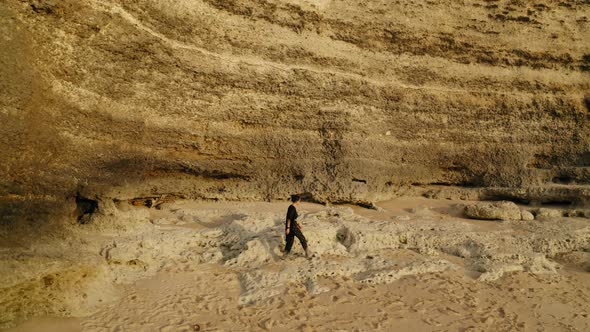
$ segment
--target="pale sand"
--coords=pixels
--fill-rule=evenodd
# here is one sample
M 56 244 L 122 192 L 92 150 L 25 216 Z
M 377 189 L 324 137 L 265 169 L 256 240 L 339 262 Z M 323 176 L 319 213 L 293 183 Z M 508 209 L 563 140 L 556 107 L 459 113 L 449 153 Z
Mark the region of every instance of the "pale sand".
M 378 204 L 384 211 L 342 207 L 328 208 L 320 205 L 304 203 L 300 208 L 305 233 L 316 256 L 310 260 L 304 259 L 298 241 L 294 246 L 294 255 L 286 260 L 279 259 L 282 242 L 282 219 L 288 203 L 213 203 L 181 202 L 173 204 L 160 211 L 150 210 L 150 219 L 157 224 L 157 232 L 141 234 L 142 244 L 134 247 L 131 240 L 120 239 L 124 253 L 113 252 L 108 259 L 115 261 L 121 257 L 135 257 L 148 266 L 158 265 L 151 276 L 118 286 L 120 298 L 101 306 L 91 314 L 77 319 L 35 319 L 11 331 L 193 331 L 196 323 L 204 331 L 270 330 L 419 331 L 590 331 L 590 274 L 588 270 L 588 238 L 590 223 L 587 219 L 570 218 L 527 222 L 470 221 L 460 217 L 460 208 L 451 201 L 403 198 Z M 208 234 L 186 242 L 184 254 L 167 256 L 166 252 L 173 247 L 164 240 L 142 252 L 148 237 L 180 230 L 184 234 Z M 116 266 L 112 270 L 131 280 L 130 274 Z M 177 237 L 176 246 L 187 238 Z M 155 256 L 149 250 L 162 252 Z M 222 248 L 216 257 L 215 248 Z

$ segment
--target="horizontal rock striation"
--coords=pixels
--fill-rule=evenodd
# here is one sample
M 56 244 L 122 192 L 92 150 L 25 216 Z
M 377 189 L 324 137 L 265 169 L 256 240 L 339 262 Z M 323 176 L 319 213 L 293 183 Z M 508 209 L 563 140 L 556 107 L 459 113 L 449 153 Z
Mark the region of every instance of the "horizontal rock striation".
M 590 185 L 590 31 L 589 26 L 590 4 L 583 1 L 445 1 L 368 1 L 364 2 L 275 0 L 125 1 L 24 0 L 0 3 L 0 124 L 1 136 L 0 197 L 5 219 L 34 209 L 41 212 L 63 205 L 65 197 L 71 198 L 64 209 L 71 210 L 76 196 L 94 199 L 124 199 L 168 194 L 194 198 L 241 199 L 273 199 L 304 191 L 321 201 L 370 201 L 390 197 L 406 186 L 435 184 L 518 189 Z

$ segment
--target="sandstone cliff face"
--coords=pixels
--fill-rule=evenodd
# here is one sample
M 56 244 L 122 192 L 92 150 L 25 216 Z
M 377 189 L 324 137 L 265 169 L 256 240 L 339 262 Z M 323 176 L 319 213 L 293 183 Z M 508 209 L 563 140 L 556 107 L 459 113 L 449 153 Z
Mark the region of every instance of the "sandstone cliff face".
M 0 136 L 0 192 L 4 208 L 33 202 L 38 210 L 44 203 L 53 206 L 75 195 L 118 199 L 166 194 L 223 199 L 273 199 L 297 192 L 309 192 L 318 200 L 363 201 L 387 198 L 404 186 L 433 184 L 517 188 L 523 197 L 531 190 L 559 186 L 566 189 L 590 183 L 590 27 L 589 1 L 421 1 L 251 0 L 137 1 L 11 0 L 0 3 Z M 574 198 L 588 194 L 577 187 Z

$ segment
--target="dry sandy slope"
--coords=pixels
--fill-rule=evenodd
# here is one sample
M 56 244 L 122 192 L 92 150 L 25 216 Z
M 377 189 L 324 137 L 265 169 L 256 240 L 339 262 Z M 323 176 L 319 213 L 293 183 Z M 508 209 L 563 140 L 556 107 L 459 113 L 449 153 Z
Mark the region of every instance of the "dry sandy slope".
M 571 218 L 538 220 L 526 223 L 466 220 L 458 217 L 459 209 L 450 201 L 405 198 L 382 203 L 383 211 L 303 204 L 301 208 L 304 230 L 316 255 L 310 260 L 304 259 L 297 243 L 294 257 L 280 260 L 281 232 L 285 203 L 207 203 L 181 202 L 168 205 L 161 211 L 151 210 L 152 228 L 142 233 L 122 231 L 114 239 L 100 241 L 103 249 L 108 247 L 107 264 L 116 277 L 118 297 L 107 304 L 98 306 L 77 320 L 58 321 L 44 320 L 32 321 L 16 330 L 29 331 L 54 325 L 62 329 L 95 331 L 120 330 L 190 331 L 195 323 L 207 330 L 357 330 L 415 330 L 584 331 L 590 329 L 589 223 L 587 219 Z

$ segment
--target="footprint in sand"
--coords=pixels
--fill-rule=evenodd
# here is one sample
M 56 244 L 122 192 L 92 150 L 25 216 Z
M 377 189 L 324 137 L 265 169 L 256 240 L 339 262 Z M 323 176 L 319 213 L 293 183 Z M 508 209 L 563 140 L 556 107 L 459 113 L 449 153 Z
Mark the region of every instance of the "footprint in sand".
M 198 330 L 193 329 L 196 326 L 198 326 L 198 324 L 191 325 L 187 324 L 179 325 L 173 324 L 172 324 L 160 327 L 159 331 L 162 332 L 187 332 L 200 331 L 200 326 Z

